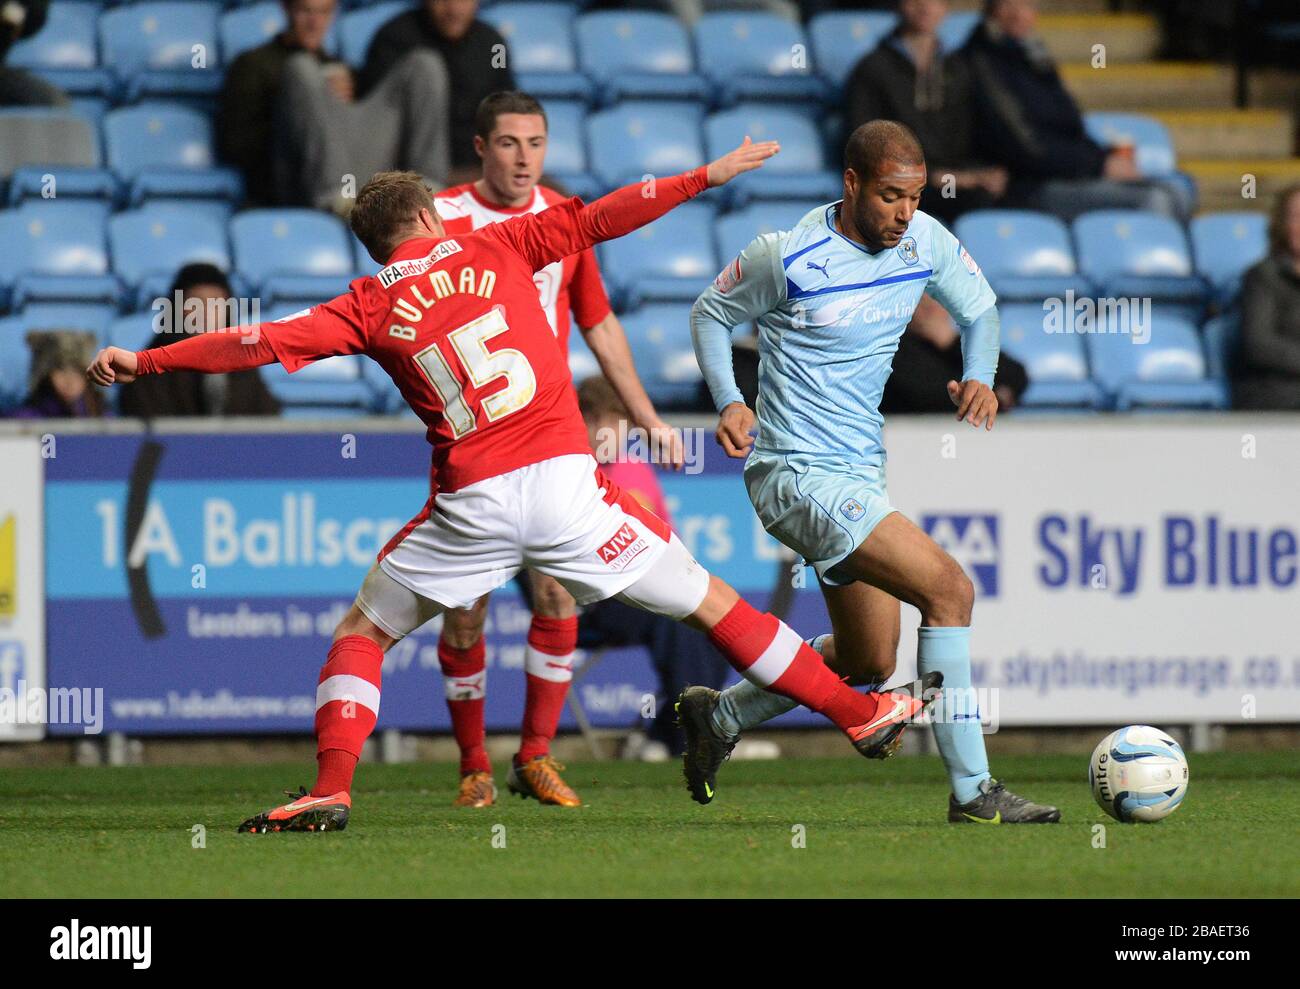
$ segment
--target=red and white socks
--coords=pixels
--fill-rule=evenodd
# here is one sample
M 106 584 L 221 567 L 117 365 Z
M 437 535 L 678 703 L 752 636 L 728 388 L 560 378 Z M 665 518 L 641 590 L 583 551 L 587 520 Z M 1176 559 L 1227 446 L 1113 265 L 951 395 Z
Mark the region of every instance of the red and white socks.
M 472 772 L 491 772 L 491 767 L 485 744 L 484 712 L 486 677 L 484 640 L 480 637 L 473 645 L 465 649 L 454 648 L 441 639 L 438 644 L 438 654 L 453 731 L 460 751 L 460 770 L 462 775 Z
M 578 630 L 577 616 L 562 619 L 534 615 L 528 634 L 525 656 L 526 696 L 518 760 L 521 764 L 537 756 L 549 754 L 549 746 L 556 733 L 571 680 Z
M 318 776 L 311 792 L 312 796 L 326 796 L 350 789 L 354 772 L 364 743 L 375 727 L 380 701 L 383 651 L 377 643 L 362 635 L 348 635 L 333 643 L 319 677 L 316 699 L 315 729 L 318 745 Z

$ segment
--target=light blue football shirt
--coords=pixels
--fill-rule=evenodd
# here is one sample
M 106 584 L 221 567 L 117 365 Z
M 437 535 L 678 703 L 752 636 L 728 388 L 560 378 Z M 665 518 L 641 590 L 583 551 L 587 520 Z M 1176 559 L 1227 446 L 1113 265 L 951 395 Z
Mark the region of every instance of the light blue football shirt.
M 838 202 L 811 210 L 792 230 L 757 236 L 697 300 L 690 315 L 696 352 L 718 410 L 743 399 L 735 384 L 730 351 L 730 330 L 735 326 L 756 319 L 760 354 L 757 449 L 764 452 L 824 455 L 858 464 L 879 465 L 884 463 L 879 404 L 899 341 L 924 292 L 930 292 L 964 329 L 995 306 L 996 297 L 973 259 L 937 220 L 917 210 L 898 246 L 873 254 L 835 228 Z M 973 346 L 963 329 L 964 377 L 992 385 L 998 354 L 996 339 Z

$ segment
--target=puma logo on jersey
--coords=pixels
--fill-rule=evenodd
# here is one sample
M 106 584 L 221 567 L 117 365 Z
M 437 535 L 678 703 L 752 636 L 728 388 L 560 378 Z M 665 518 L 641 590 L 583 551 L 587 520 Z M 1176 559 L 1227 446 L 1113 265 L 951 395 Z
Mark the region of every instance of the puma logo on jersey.
M 831 259 L 829 255 L 824 264 L 820 265 L 811 260 L 807 261 L 807 267 L 808 269 L 820 271 L 825 277 L 829 278 L 828 267 Z
M 598 548 L 597 555 L 601 561 L 613 569 L 621 571 L 626 568 L 635 557 L 649 547 L 646 541 L 630 524 L 625 522 L 613 536 Z

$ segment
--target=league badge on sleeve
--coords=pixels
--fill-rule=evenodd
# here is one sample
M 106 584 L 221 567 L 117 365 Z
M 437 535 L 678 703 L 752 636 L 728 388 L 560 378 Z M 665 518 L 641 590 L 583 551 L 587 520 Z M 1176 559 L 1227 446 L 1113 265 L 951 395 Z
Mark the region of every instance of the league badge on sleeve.
M 896 249 L 899 256 L 903 261 L 905 265 L 911 266 L 917 264 L 919 260 L 916 243 L 913 237 L 909 236 L 902 239 Z
M 724 294 L 728 293 L 742 278 L 742 272 L 740 258 L 738 255 L 714 280 L 714 284 L 718 291 Z

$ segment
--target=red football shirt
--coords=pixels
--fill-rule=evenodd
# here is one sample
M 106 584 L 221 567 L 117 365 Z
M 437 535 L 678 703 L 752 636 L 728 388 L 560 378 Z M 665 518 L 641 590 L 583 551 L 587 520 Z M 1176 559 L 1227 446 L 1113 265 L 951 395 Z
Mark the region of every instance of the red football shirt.
M 579 253 L 548 265 L 533 275 L 540 302 L 563 353 L 567 354 L 572 312 L 581 328 L 591 328 L 610 314 L 611 308 L 600 274 L 594 251 L 589 248 Z M 536 185 L 529 203 L 519 207 L 502 206 L 486 199 L 477 190 L 473 182 L 440 191 L 435 197 L 443 224 L 449 235 L 468 232 L 521 215 L 539 212 L 566 201 L 564 196 L 550 188 Z

